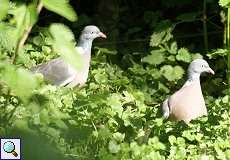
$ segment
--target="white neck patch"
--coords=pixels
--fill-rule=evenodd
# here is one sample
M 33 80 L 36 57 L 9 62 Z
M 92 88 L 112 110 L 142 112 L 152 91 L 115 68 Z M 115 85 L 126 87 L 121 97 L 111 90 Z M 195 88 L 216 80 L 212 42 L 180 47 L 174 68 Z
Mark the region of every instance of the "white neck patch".
M 76 47 L 77 52 L 81 55 L 83 55 L 85 52 L 83 48 L 78 46 L 79 47 Z

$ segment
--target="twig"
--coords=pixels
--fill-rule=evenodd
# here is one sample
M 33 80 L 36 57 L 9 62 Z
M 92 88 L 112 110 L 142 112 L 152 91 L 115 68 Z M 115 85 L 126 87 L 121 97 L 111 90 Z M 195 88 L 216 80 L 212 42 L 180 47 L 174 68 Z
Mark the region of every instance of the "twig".
M 13 63 L 14 65 L 15 63 L 20 50 L 23 48 L 25 42 L 28 37 L 28 36 L 32 29 L 33 25 L 31 25 L 27 27 L 24 32 L 20 39 L 19 39 L 17 44 L 15 53 L 12 59 Z M 37 13 L 39 16 L 40 11 L 41 12 L 43 5 L 41 0 L 39 0 L 37 8 Z

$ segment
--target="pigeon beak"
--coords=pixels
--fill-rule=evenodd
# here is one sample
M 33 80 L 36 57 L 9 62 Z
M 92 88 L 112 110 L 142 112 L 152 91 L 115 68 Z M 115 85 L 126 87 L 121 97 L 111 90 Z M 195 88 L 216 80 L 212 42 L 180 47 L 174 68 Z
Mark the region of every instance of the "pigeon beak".
M 107 37 L 104 33 L 100 32 L 99 31 L 98 37 L 104 38 L 108 38 Z
M 215 72 L 210 68 L 206 71 L 209 73 L 213 74 L 214 76 Z

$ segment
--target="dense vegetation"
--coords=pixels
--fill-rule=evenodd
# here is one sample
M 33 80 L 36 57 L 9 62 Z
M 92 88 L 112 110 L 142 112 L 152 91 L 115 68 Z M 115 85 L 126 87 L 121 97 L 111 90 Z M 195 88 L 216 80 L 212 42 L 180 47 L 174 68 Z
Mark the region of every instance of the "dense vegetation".
M 230 159 L 230 127 L 229 90 L 227 72 L 230 39 L 230 0 L 205 0 L 201 1 L 183 0 L 154 1 L 112 0 L 83 1 L 53 0 L 31 0 L 26 1 L 14 0 L 0 0 L 0 125 L 0 137 L 22 137 L 23 158 L 27 160 L 34 159 L 44 160 L 53 159 L 86 159 L 123 160 L 192 159 Z M 32 66 L 45 62 L 57 56 L 66 56 L 69 61 L 73 62 L 80 61 L 77 55 L 73 53 L 75 42 L 80 30 L 87 24 L 96 24 L 109 36 L 107 41 L 96 41 L 94 45 L 89 78 L 87 84 L 82 88 L 68 88 L 53 86 L 43 80 L 41 75 L 33 75 L 27 70 Z M 182 122 L 176 122 L 164 121 L 161 117 L 160 107 L 163 100 L 170 94 L 181 87 L 186 79 L 186 72 L 189 62 L 198 57 L 204 57 L 216 72 L 215 76 L 206 75 L 201 77 L 203 92 L 208 110 L 208 117 L 201 117 L 187 125 Z M 80 15 L 76 15 L 75 10 Z

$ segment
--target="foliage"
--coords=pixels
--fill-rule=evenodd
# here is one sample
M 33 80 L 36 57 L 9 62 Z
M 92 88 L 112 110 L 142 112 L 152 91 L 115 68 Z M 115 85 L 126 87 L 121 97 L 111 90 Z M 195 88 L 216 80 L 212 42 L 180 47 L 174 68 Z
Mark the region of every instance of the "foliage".
M 221 48 L 213 50 L 206 54 L 192 52 L 178 43 L 174 36 L 174 32 L 179 22 L 191 22 L 199 16 L 194 12 L 184 13 L 177 17 L 175 22 L 162 18 L 159 12 L 146 11 L 144 15 L 144 22 L 154 28 L 148 33 L 150 37 L 148 49 L 144 55 L 138 51 L 131 53 L 124 49 L 112 49 L 99 46 L 94 48 L 95 53 L 92 57 L 89 79 L 86 85 L 82 88 L 68 88 L 53 86 L 43 81 L 42 75 L 33 75 L 27 70 L 32 66 L 45 62 L 59 55 L 64 57 L 77 68 L 81 67 L 80 59 L 74 48 L 75 38 L 69 27 L 57 23 L 49 24 L 49 27 L 34 27 L 26 42 L 18 53 L 16 64 L 12 64 L 12 59 L 16 52 L 20 40 L 25 34 L 27 28 L 35 25 L 39 16 L 37 11 L 38 1 L 29 1 L 29 3 L 19 3 L 3 0 L 6 9 L 0 11 L 0 77 L 1 81 L 0 96 L 0 137 L 21 137 L 23 144 L 23 153 L 24 159 L 105 159 L 123 159 L 146 160 L 155 159 L 230 159 L 230 124 L 229 99 L 226 76 L 227 70 L 225 58 L 230 50 Z M 217 73 L 215 77 L 202 76 L 202 87 L 208 109 L 208 117 L 201 117 L 187 125 L 182 122 L 175 122 L 165 121 L 161 118 L 160 107 L 163 100 L 170 94 L 182 86 L 186 78 L 186 68 L 193 58 L 208 56 L 211 65 Z M 76 15 L 67 0 L 54 1 L 42 0 L 44 7 L 72 21 L 76 20 Z M 134 26 L 125 33 L 124 39 L 139 34 L 142 29 L 140 26 Z M 169 6 L 176 4 L 171 1 L 161 5 Z M 82 21 L 91 21 L 86 18 L 78 21 L 80 25 Z M 219 4 L 227 4 L 222 0 Z

